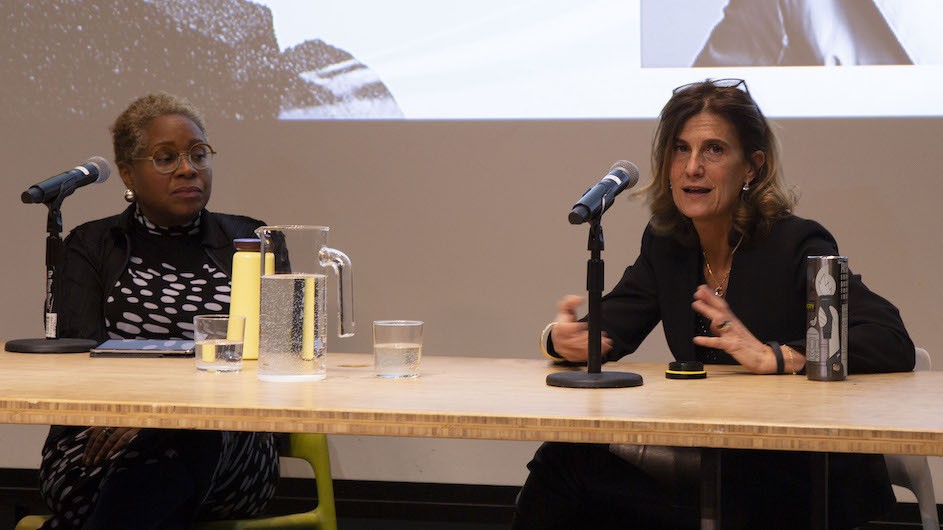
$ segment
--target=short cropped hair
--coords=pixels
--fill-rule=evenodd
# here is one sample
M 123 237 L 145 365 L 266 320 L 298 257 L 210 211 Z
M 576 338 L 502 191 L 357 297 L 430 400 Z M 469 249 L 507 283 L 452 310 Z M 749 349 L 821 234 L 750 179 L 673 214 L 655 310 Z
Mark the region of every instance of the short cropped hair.
M 199 111 L 185 99 L 163 92 L 157 92 L 136 99 L 118 116 L 111 128 L 114 152 L 116 162 L 130 164 L 133 158 L 141 155 L 146 143 L 144 136 L 144 131 L 155 118 L 166 115 L 181 115 L 193 121 L 205 136 L 206 132 L 203 119 Z

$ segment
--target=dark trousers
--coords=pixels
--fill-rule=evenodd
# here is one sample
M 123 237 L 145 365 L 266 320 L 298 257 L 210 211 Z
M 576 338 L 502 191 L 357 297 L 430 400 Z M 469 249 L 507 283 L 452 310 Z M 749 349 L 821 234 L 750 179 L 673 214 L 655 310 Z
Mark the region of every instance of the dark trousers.
M 44 524 L 43 529 L 94 530 L 128 529 L 153 530 L 183 530 L 192 526 L 193 521 L 245 517 L 260 514 L 273 496 L 278 477 L 278 457 L 271 434 L 212 431 L 145 429 L 112 458 L 93 466 L 85 466 L 82 457 L 87 439 L 84 427 L 53 427 L 43 451 L 43 462 L 40 469 L 41 491 L 54 516 Z
M 696 473 L 669 477 L 653 476 L 610 452 L 608 445 L 544 443 L 528 465 L 530 474 L 519 496 L 512 528 L 516 530 L 571 529 L 683 529 L 699 527 L 699 483 Z M 809 527 L 811 515 L 811 461 L 809 453 L 741 450 L 723 450 L 722 455 L 722 508 L 724 529 L 795 529 Z M 832 454 L 830 458 L 830 529 L 853 528 L 885 513 L 895 503 L 882 455 Z

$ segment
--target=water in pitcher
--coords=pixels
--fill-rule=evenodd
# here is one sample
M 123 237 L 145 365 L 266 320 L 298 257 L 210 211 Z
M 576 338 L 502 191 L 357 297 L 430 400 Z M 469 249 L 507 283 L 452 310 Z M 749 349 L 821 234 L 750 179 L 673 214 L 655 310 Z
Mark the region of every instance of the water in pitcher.
M 299 273 L 291 274 L 263 275 L 261 281 L 259 363 L 259 379 L 273 381 L 302 381 L 323 379 L 326 374 L 325 364 L 327 315 L 326 310 L 326 276 L 322 274 Z

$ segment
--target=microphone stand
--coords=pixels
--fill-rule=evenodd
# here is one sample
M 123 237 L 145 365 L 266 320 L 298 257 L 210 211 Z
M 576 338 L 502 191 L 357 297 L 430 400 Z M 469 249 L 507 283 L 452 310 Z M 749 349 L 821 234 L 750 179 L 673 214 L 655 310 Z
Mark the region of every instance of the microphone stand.
M 7 352 L 30 353 L 77 353 L 86 352 L 99 343 L 93 339 L 57 338 L 57 314 L 53 312 L 53 293 L 52 289 L 56 271 L 61 257 L 63 242 L 60 236 L 63 228 L 61 212 L 62 201 L 76 189 L 75 183 L 67 184 L 62 186 L 54 199 L 43 203 L 48 207 L 46 250 L 46 285 L 44 315 L 45 338 L 17 339 L 6 342 L 5 347 Z
M 589 327 L 589 343 L 587 371 L 556 372 L 547 376 L 546 384 L 550 386 L 573 388 L 619 388 L 639 386 L 644 383 L 641 375 L 628 372 L 601 372 L 602 344 L 601 301 L 604 283 L 604 263 L 601 257 L 601 252 L 604 248 L 604 240 L 601 222 L 602 211 L 590 220 L 588 248 L 592 255 L 587 264 L 587 286 L 589 301 L 588 323 Z

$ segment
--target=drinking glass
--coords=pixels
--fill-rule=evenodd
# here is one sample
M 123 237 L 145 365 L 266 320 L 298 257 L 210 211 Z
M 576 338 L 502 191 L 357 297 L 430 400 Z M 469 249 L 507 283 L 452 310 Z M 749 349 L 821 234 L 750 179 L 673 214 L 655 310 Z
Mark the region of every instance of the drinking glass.
M 198 370 L 212 372 L 232 372 L 239 371 L 242 367 L 245 324 L 244 316 L 219 314 L 220 315 L 198 315 L 194 317 L 194 333 L 196 366 Z
M 373 322 L 373 345 L 375 361 L 375 369 L 377 376 L 387 378 L 410 378 L 419 376 L 423 334 L 423 321 L 395 320 L 380 320 Z

